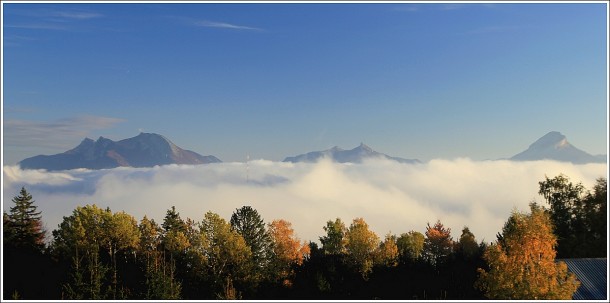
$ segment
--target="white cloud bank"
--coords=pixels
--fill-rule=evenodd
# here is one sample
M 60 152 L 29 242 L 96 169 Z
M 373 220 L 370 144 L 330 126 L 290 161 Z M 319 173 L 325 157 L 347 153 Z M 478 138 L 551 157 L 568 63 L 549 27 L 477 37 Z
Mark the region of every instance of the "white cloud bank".
M 161 223 L 167 210 L 174 204 L 182 217 L 200 221 L 206 211 L 213 211 L 228 219 L 234 210 L 244 205 L 250 205 L 258 211 L 266 222 L 281 218 L 291 221 L 298 235 L 304 240 L 318 241 L 326 221 L 339 217 L 348 225 L 354 217 L 363 217 L 380 238 L 387 233 L 399 234 L 413 230 L 424 232 L 427 222 L 433 223 L 438 219 L 452 230 L 452 236 L 457 240 L 463 226 L 468 225 L 478 240 L 493 241 L 513 208 L 526 211 L 530 201 L 544 202 L 538 194 L 538 181 L 564 173 L 574 182 L 582 182 L 589 190 L 599 177 L 607 177 L 607 164 L 576 165 L 551 161 L 522 162 L 500 161 L 476 161 L 462 158 L 451 160 L 433 160 L 425 164 L 403 164 L 382 160 L 378 160 L 357 164 L 340 164 L 323 161 L 313 164 L 271 162 L 264 160 L 250 161 L 248 171 L 245 163 L 227 163 L 193 166 L 174 165 L 150 168 L 122 168 L 95 171 L 81 170 L 54 172 L 23 170 L 13 166 L 4 166 L 3 208 L 6 212 L 12 204 L 11 200 L 23 185 L 31 192 L 42 214 L 48 230 L 55 229 L 64 216 L 68 216 L 76 206 L 94 203 L 101 207 L 109 207 L 114 211 L 125 211 L 140 220 L 145 214 Z

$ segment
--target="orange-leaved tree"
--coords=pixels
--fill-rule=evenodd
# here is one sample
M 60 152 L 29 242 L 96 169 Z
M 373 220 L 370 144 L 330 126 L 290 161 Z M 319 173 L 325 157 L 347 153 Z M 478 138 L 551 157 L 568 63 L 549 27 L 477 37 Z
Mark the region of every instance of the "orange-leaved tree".
M 290 278 L 294 273 L 292 269 L 293 265 L 302 265 L 304 258 L 308 256 L 310 252 L 308 243 L 301 243 L 299 239 L 295 234 L 290 222 L 281 219 L 279 220 L 275 220 L 268 224 L 268 232 L 271 237 L 273 250 L 272 267 L 277 280 L 281 281 L 283 285 L 288 286 L 292 285 Z
M 437 266 L 441 263 L 452 253 L 453 245 L 453 241 L 451 235 L 451 228 L 445 228 L 443 224 L 438 219 L 437 222 L 432 226 L 428 223 L 425 234 L 426 237 L 424 241 L 423 255 L 432 265 Z
M 512 300 L 570 300 L 579 285 L 574 274 L 567 271 L 567 265 L 563 262 L 555 262 L 557 240 L 553 232 L 553 227 L 549 215 L 540 207 L 534 203 L 530 204 L 531 214 L 525 214 L 514 211 L 504 225 L 502 234 L 498 236 L 498 240 L 487 248 L 483 257 L 489 266 L 489 270 L 479 269 L 480 275 L 476 285 L 489 299 Z

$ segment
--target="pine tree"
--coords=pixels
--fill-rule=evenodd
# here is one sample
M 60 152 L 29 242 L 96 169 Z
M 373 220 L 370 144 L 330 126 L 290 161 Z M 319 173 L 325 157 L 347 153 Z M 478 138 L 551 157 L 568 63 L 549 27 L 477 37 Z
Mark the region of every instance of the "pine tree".
M 232 215 L 230 220 L 231 228 L 241 235 L 251 250 L 254 264 L 259 271 L 267 267 L 272 253 L 271 246 L 271 239 L 269 234 L 265 228 L 265 223 L 256 210 L 249 206 L 244 206 L 235 211 Z
M 462 231 L 462 233 L 457 244 L 458 251 L 463 257 L 468 259 L 472 258 L 476 255 L 479 250 L 479 246 L 476 241 L 474 234 L 470 231 L 468 227 L 465 226 Z
M 19 195 L 11 199 L 15 205 L 11 207 L 8 215 L 4 216 L 4 234 L 5 240 L 15 247 L 24 248 L 32 248 L 39 251 L 43 249 L 45 244 L 44 241 L 46 232 L 43 226 L 41 218 L 41 212 L 37 211 L 37 206 L 33 204 L 35 201 L 23 186 Z

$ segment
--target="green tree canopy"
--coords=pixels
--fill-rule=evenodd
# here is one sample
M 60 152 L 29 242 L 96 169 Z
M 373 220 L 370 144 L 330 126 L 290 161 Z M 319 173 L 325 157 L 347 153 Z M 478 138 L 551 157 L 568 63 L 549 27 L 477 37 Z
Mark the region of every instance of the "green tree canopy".
M 345 252 L 345 236 L 347 229 L 345 225 L 340 218 L 337 218 L 333 221 L 329 220 L 323 228 L 327 235 L 319 238 L 322 245 L 322 249 L 325 254 L 333 254 L 337 255 Z
M 208 212 L 205 215 L 200 227 L 202 241 L 209 271 L 209 276 L 215 288 L 220 293 L 228 279 L 230 279 L 238 284 L 242 284 L 252 278 L 251 269 L 249 266 L 252 255 L 250 249 L 243 238 L 237 231 L 233 230 L 228 222 L 227 222 L 216 213 Z
M 422 255 L 425 241 L 425 237 L 422 233 L 415 231 L 410 231 L 407 233 L 403 233 L 397 240 L 397 245 L 399 250 L 399 254 L 403 260 L 415 260 L 419 259 Z
M 551 219 L 554 225 L 558 243 L 557 252 L 559 258 L 591 257 L 606 257 L 607 211 L 607 184 L 605 178 L 598 178 L 592 193 L 586 190 L 582 183 L 573 184 L 566 175 L 561 174 L 553 178 L 545 177 L 544 181 L 539 182 L 539 194 L 543 196 L 550 207 L 549 211 Z

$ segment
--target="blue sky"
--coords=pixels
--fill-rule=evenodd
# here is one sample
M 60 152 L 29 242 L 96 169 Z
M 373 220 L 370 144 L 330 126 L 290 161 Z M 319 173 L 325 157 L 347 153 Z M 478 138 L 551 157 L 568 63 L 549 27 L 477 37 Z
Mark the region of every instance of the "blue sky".
M 379 151 L 393 156 L 423 159 L 467 157 L 477 160 L 509 157 L 527 148 L 534 141 L 553 129 L 562 132 L 572 144 L 592 154 L 607 153 L 607 5 L 602 3 L 572 4 L 441 4 L 172 4 L 162 3 L 128 4 L 20 4 L 3 2 L 3 142 L 4 164 L 12 164 L 32 155 L 60 153 L 77 145 L 85 136 L 95 139 L 102 136 L 115 140 L 136 136 L 140 131 L 163 134 L 181 147 L 206 155 L 212 154 L 224 161 L 244 161 L 247 156 L 280 161 L 286 156 L 338 146 L 352 148 L 363 142 Z

